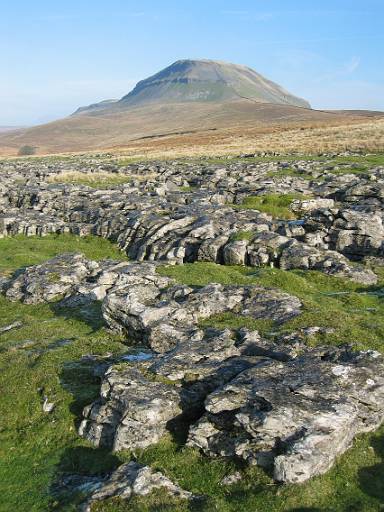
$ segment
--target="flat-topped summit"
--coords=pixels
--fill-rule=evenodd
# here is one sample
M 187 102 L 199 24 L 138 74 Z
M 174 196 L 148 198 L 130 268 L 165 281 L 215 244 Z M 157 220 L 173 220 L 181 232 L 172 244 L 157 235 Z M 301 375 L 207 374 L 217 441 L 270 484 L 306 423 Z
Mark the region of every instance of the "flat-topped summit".
M 139 82 L 132 91 L 116 102 L 104 102 L 79 109 L 76 113 L 87 113 L 112 109 L 115 110 L 155 103 L 212 102 L 219 102 L 244 99 L 259 103 L 266 103 L 311 108 L 308 102 L 291 94 L 279 85 L 269 80 L 249 67 L 220 61 L 187 59 L 179 60 L 152 76 Z

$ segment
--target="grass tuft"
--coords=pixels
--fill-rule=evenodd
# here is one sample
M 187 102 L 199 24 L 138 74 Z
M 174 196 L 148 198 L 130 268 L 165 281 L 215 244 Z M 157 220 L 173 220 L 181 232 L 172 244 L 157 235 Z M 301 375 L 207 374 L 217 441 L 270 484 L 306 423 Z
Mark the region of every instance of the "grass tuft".
M 301 194 L 265 194 L 267 195 L 253 196 L 246 197 L 241 204 L 232 205 L 235 209 L 254 209 L 270 215 L 274 218 L 279 219 L 292 220 L 296 218 L 295 213 L 291 211 L 290 206 L 292 202 L 297 199 L 307 199 L 308 197 Z

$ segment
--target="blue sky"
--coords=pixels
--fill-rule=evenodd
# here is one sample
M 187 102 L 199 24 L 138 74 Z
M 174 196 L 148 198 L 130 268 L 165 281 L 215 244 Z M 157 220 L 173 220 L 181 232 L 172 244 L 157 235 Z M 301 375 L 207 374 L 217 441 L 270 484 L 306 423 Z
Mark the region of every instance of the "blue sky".
M 209 58 L 229 61 L 250 66 L 294 93 L 308 99 L 315 108 L 360 108 L 384 110 L 384 0 L 236 0 L 177 0 L 105 1 L 91 0 L 27 0 L 2 1 L 0 23 L 0 68 L 3 74 L 0 81 L 0 125 L 36 124 L 67 115 L 81 105 L 124 95 L 139 81 L 180 58 Z

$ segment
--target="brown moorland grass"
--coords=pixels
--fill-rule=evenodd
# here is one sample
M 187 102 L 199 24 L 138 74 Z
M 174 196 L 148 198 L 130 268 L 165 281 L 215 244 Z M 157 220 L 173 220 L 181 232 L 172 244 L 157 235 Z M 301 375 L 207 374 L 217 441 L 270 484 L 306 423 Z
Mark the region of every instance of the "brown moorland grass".
M 130 173 L 129 175 L 119 174 L 104 171 L 89 173 L 77 171 L 66 171 L 51 176 L 47 178 L 47 182 L 54 183 L 61 183 L 80 184 L 92 187 L 93 188 L 103 188 L 118 185 L 123 185 L 132 182 L 133 180 L 138 181 L 145 181 L 155 176 L 154 174 L 146 174 L 145 176 L 138 174 L 134 174 Z
M 307 155 L 323 153 L 348 151 L 379 152 L 384 152 L 384 117 L 334 119 L 333 124 L 320 122 L 287 124 L 258 127 L 247 127 L 241 126 L 218 130 L 204 130 L 188 133 L 168 135 L 141 138 L 123 145 L 102 148 L 100 151 L 107 151 L 121 158 L 140 160 L 203 157 L 218 157 L 238 155 L 244 153 L 257 153 L 302 154 Z M 16 156 L 13 148 L 0 146 L 0 156 Z M 80 151 L 66 153 L 62 152 L 52 153 L 46 153 L 53 155 L 77 155 Z M 36 158 L 32 156 L 23 158 Z
M 125 158 L 145 159 L 162 158 L 167 159 L 188 157 L 237 155 L 243 153 L 273 153 L 312 154 L 347 151 L 380 152 L 384 151 L 384 119 L 373 118 L 339 122 L 334 125 L 325 125 L 321 123 L 313 123 L 294 126 L 276 126 L 260 128 L 237 128 L 213 131 L 204 131 L 192 133 L 149 138 L 137 140 L 123 146 L 116 146 L 102 149 Z M 11 153 L 10 148 L 0 148 L 0 155 L 7 156 Z M 60 155 L 66 153 L 54 153 Z
M 359 146 L 360 135 L 359 131 L 363 132 L 362 144 L 366 149 L 369 138 L 369 146 L 375 149 L 381 144 L 379 126 L 376 122 L 384 119 L 384 113 L 363 111 L 320 111 L 289 106 L 266 104 L 255 104 L 245 100 L 210 104 L 206 103 L 153 105 L 110 114 L 99 115 L 73 116 L 47 124 L 0 135 L 0 155 L 16 155 L 20 148 L 26 144 L 35 146 L 37 155 L 99 151 L 111 148 L 115 151 L 123 150 L 129 154 L 144 156 L 148 153 L 155 156 L 164 151 L 171 156 L 174 149 L 183 155 L 187 154 L 198 155 L 234 153 L 241 151 L 298 151 L 311 149 L 313 141 L 316 148 L 324 147 L 315 140 L 323 137 L 325 148 L 332 146 L 339 150 L 349 146 L 349 127 L 351 127 L 352 146 Z
M 373 119 L 356 122 L 345 122 L 332 126 L 326 126 L 319 124 L 301 126 L 292 128 L 283 126 L 260 129 L 236 129 L 200 134 L 172 136 L 165 138 L 134 142 L 124 147 L 109 148 L 109 150 L 122 153 L 127 156 L 149 158 L 165 158 L 236 155 L 242 153 L 275 153 L 312 154 L 349 151 L 380 152 L 384 150 L 384 119 Z

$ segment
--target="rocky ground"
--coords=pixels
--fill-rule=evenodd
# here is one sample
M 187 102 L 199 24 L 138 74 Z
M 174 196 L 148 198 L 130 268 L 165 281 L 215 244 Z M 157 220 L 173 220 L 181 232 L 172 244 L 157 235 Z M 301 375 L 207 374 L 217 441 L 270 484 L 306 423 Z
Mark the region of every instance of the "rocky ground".
M 81 160 L 70 165 L 66 161 L 52 165 L 29 162 L 14 163 L 10 161 L 1 164 L 0 232 L 4 236 L 20 234 L 33 235 L 68 232 L 83 235 L 95 234 L 116 241 L 131 259 L 139 261 L 161 260 L 171 263 L 206 261 L 227 264 L 244 264 L 252 266 L 273 265 L 287 270 L 295 268 L 319 270 L 326 273 L 347 277 L 363 283 L 375 283 L 375 277 L 368 269 L 352 264 L 374 257 L 381 257 L 383 233 L 382 210 L 384 171 L 382 167 L 374 167 L 367 173 L 344 173 L 342 166 L 329 165 L 325 162 L 302 161 L 249 164 L 245 161 L 224 166 L 201 163 L 178 163 L 119 166 L 89 161 L 85 166 Z M 130 179 L 127 183 L 101 191 L 82 185 L 56 182 L 72 171 L 84 177 L 106 171 Z M 252 200 L 260 199 L 260 209 L 268 212 L 267 204 L 278 205 L 286 194 L 291 212 L 284 220 L 274 219 L 266 213 L 249 210 Z
M 53 303 L 58 311 L 77 311 L 101 305 L 100 319 L 130 345 L 141 347 L 137 356 L 97 358 L 92 372 L 101 382 L 100 397 L 84 407 L 78 433 L 96 447 L 115 452 L 143 450 L 160 442 L 169 433 L 182 436 L 184 445 L 200 450 L 207 457 L 233 459 L 240 464 L 261 466 L 278 483 L 298 484 L 328 471 L 358 434 L 376 430 L 384 421 L 384 362 L 379 341 L 361 351 L 352 345 L 356 339 L 341 338 L 336 345 L 307 342 L 314 336 L 324 340 L 338 328 L 318 315 L 318 322 L 294 327 L 308 312 L 305 294 L 244 279 L 243 284 L 205 279 L 205 285 L 181 283 L 174 275 L 191 264 L 205 272 L 209 264 L 221 265 L 224 272 L 231 272 L 236 265 L 246 268 L 250 275 L 259 269 L 276 269 L 282 275 L 319 275 L 380 300 L 384 247 L 384 167 L 377 158 L 328 155 L 320 158 L 265 161 L 248 157 L 225 161 L 180 161 L 122 165 L 117 162 L 88 157 L 65 160 L 12 160 L 0 162 L 0 236 L 68 234 L 84 236 L 97 235 L 116 244 L 130 261 L 94 260 L 79 253 L 67 253 L 0 277 L 0 289 L 7 301 L 35 305 Z M 127 500 L 162 489 L 181 500 L 203 503 L 204 497 L 183 489 L 150 467 L 131 461 L 100 477 L 66 474 L 56 485 L 54 492 L 82 492 L 81 507 L 86 510 L 111 497 Z M 16 320 L 1 327 L 0 334 L 20 327 Z M 213 318 L 232 319 L 230 325 L 209 325 Z M 49 415 L 56 405 L 45 396 L 43 407 Z M 175 266 L 175 271 L 164 269 L 164 264 Z

